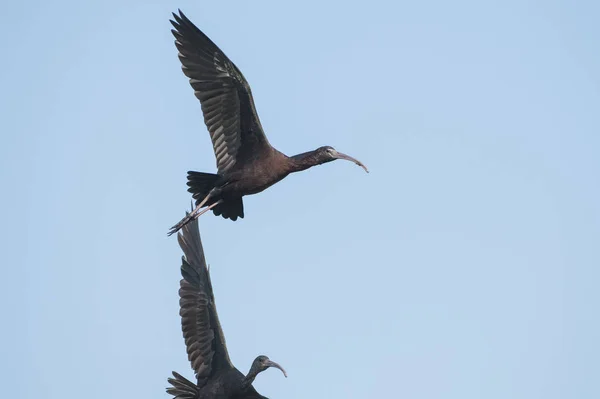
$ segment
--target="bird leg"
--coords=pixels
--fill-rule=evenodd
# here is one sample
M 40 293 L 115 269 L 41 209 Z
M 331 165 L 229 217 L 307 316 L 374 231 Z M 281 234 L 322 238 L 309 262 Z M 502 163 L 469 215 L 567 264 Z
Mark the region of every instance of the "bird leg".
M 199 205 L 197 205 L 191 213 L 191 214 L 186 217 L 194 217 L 195 214 L 199 212 L 199 211 L 209 199 L 211 196 L 212 192 L 209 192 L 209 194 L 205 196 L 205 198 L 201 201 Z
M 223 202 L 223 200 L 221 199 L 219 200 L 213 204 L 212 204 L 198 213 L 194 216 L 194 219 L 196 219 L 203 214 L 208 211 L 215 207 L 217 205 Z
M 202 207 L 208 200 L 211 196 L 210 192 L 203 200 L 191 213 L 187 215 L 179 222 L 170 229 L 167 236 L 170 236 L 181 229 L 184 226 L 193 220 L 197 219 L 200 216 L 217 205 L 223 202 L 222 198 L 216 202 L 205 209 L 201 211 L 200 210 Z

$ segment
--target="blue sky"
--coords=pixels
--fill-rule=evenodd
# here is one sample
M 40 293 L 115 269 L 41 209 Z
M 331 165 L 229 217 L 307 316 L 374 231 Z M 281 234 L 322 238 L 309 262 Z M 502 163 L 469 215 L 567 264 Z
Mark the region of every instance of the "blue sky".
M 186 170 L 215 171 L 214 157 L 199 106 L 180 68 L 167 19 L 180 8 L 224 50 L 250 81 L 261 120 L 271 143 L 289 156 L 328 144 L 365 162 L 371 173 L 343 161 L 293 175 L 263 193 L 244 199 L 246 218 L 235 223 L 205 214 L 200 225 L 220 315 L 233 363 L 245 373 L 256 355 L 265 353 L 288 369 L 288 380 L 275 370 L 261 374 L 254 384 L 262 394 L 272 398 L 574 398 L 598 397 L 599 346 L 600 184 L 600 100 L 599 3 L 591 1 L 454 1 L 284 2 L 128 1 L 79 2 L 60 1 L 4 4 L 0 32 L 3 53 L 0 98 L 2 142 L 0 148 L 2 273 L 0 287 L 3 318 L 0 379 L 5 397 L 54 399 L 126 397 L 166 398 L 166 380 L 172 369 L 192 378 L 180 330 L 177 293 L 181 250 L 167 231 L 190 206 L 185 184 Z

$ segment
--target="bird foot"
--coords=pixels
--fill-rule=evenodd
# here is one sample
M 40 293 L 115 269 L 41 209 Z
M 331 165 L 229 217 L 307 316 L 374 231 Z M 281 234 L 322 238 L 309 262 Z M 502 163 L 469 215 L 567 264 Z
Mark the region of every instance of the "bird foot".
M 193 214 L 189 214 L 180 221 L 169 230 L 168 235 L 169 236 L 170 236 L 178 231 L 187 224 L 193 220 Z
M 199 211 L 201 206 L 203 205 L 205 201 L 198 205 L 194 211 L 187 215 L 179 222 L 170 229 L 167 236 L 170 236 L 179 230 L 192 221 L 195 220 L 203 214 L 210 210 L 224 201 L 221 199 L 207 207 L 201 211 Z

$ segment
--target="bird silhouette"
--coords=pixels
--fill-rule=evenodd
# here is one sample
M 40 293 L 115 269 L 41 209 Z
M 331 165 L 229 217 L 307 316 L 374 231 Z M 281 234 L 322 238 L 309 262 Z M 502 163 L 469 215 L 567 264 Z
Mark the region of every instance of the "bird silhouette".
M 183 278 L 180 282 L 180 312 L 182 329 L 189 361 L 198 381 L 195 384 L 176 372 L 167 381 L 172 385 L 166 390 L 177 399 L 236 399 L 266 398 L 258 393 L 251 384 L 259 373 L 271 367 L 279 368 L 287 378 L 285 370 L 277 363 L 262 355 L 255 358 L 251 365 L 249 372 L 245 375 L 232 365 L 228 353 L 223 332 L 218 318 L 210 275 L 206 262 L 199 231 L 197 220 L 193 220 L 185 225 L 178 235 L 178 242 L 185 255 L 182 258 L 181 273 Z
M 302 171 L 314 166 L 341 159 L 350 161 L 369 171 L 360 161 L 329 146 L 320 147 L 315 150 L 289 157 L 271 146 L 264 132 L 256 110 L 250 86 L 236 65 L 200 30 L 180 10 L 178 15 L 173 12 L 172 29 L 183 73 L 187 76 L 197 98 L 200 102 L 205 122 L 211 138 L 216 159 L 217 174 L 188 171 L 188 190 L 196 201 L 196 209 L 169 230 L 169 235 L 176 232 L 187 223 L 209 210 L 215 214 L 234 221 L 244 217 L 242 197 L 260 192 L 280 181 L 291 173 Z

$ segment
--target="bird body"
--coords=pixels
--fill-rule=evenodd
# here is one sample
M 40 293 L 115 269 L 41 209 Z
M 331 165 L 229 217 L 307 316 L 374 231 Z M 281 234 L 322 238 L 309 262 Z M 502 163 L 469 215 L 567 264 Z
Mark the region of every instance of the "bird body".
M 367 169 L 361 162 L 328 146 L 291 157 L 285 155 L 271 146 L 263 130 L 254 102 L 250 86 L 237 66 L 199 29 L 180 11 L 171 21 L 177 49 L 183 72 L 187 76 L 197 98 L 200 102 L 205 122 L 211 138 L 216 159 L 217 174 L 188 171 L 188 190 L 196 201 L 196 209 L 172 228 L 169 235 L 177 231 L 187 223 L 212 209 L 214 214 L 234 221 L 244 217 L 242 197 L 261 192 L 292 173 L 338 159 L 345 159 Z
M 264 398 L 253 388 L 252 384 L 257 375 L 270 367 L 279 368 L 287 378 L 284 368 L 263 355 L 257 357 L 253 362 L 248 373 L 245 375 L 232 365 L 228 354 L 224 336 L 217 313 L 210 276 L 200 238 L 197 220 L 195 219 L 183 227 L 182 231 L 178 236 L 178 242 L 184 253 L 181 269 L 182 278 L 179 291 L 181 324 L 188 357 L 197 378 L 196 384 L 173 371 L 173 378 L 167 379 L 172 386 L 166 390 L 177 399 L 243 399 Z
M 231 369 L 214 374 L 216 375 L 200 387 L 199 384 L 195 384 L 177 373 L 173 373 L 174 378 L 169 378 L 169 382 L 176 388 L 169 388 L 169 392 L 179 399 L 269 399 L 259 394 L 251 384 L 244 384 L 245 375 L 235 368 Z
M 225 175 L 225 180 L 229 182 L 229 186 L 222 192 L 228 197 L 233 197 L 238 198 L 242 196 L 256 194 L 275 184 L 287 176 L 294 171 L 294 165 L 287 156 L 273 148 L 262 155 L 262 159 L 248 162 L 233 170 Z M 251 180 L 246 177 L 252 176 Z

